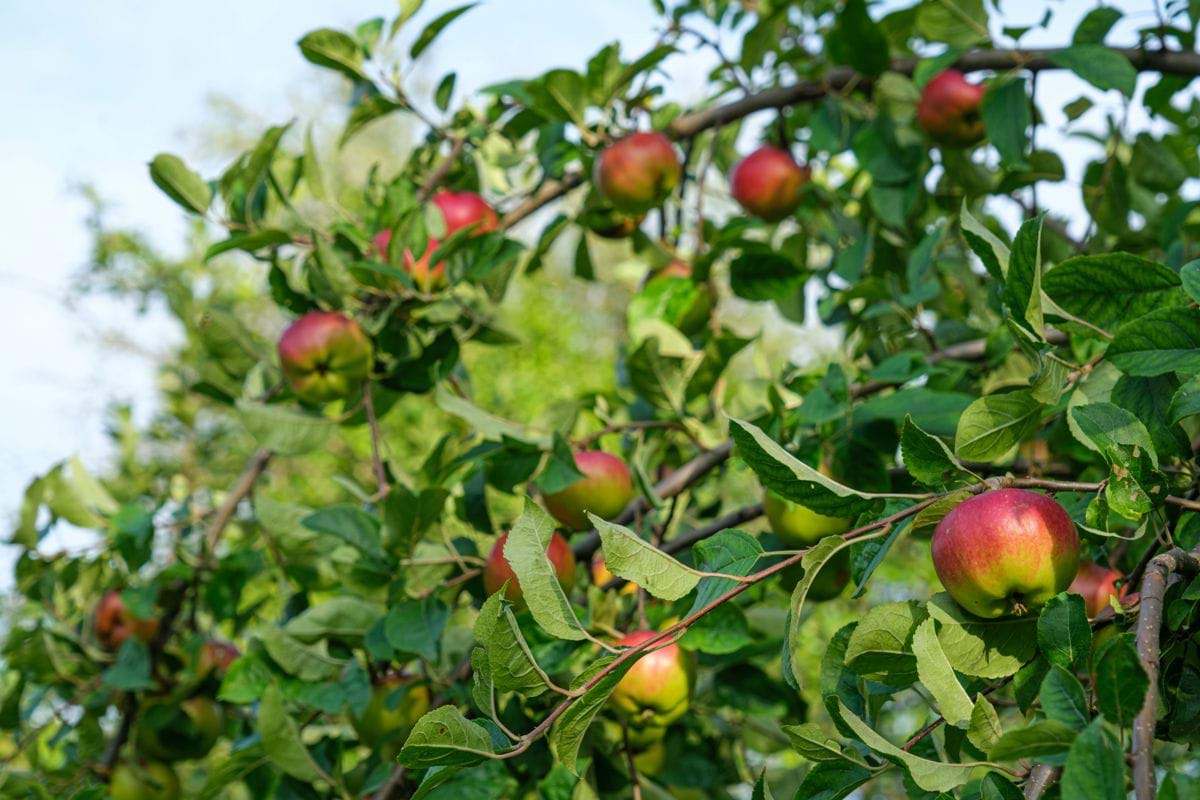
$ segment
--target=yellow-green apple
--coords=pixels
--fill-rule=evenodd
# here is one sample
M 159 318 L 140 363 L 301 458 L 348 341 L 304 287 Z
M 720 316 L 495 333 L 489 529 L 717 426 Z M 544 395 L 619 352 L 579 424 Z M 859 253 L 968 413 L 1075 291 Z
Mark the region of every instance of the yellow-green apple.
M 962 73 L 955 70 L 944 70 L 933 77 L 924 87 L 917 108 L 917 119 L 920 126 L 936 143 L 951 147 L 966 147 L 976 144 L 985 137 L 985 129 L 980 110 L 985 87 L 968 81 Z
M 1110 598 L 1122 599 L 1128 591 L 1128 585 L 1117 588 L 1116 583 L 1123 577 L 1120 572 L 1088 561 L 1080 565 L 1078 573 L 1068 588 L 1068 592 L 1080 595 L 1084 598 L 1087 615 L 1093 618 L 1104 609 L 1110 607 Z
M 587 511 L 604 519 L 609 519 L 619 514 L 634 496 L 631 474 L 628 468 L 620 458 L 602 451 L 581 451 L 574 454 L 575 466 L 585 477 L 557 492 L 545 494 L 543 500 L 548 511 L 570 531 L 583 530 L 591 527 L 587 515 Z
M 1023 615 L 1040 607 L 1052 597 L 1068 588 L 1079 568 L 1079 538 L 1072 520 L 1063 507 L 1048 496 L 1024 489 L 1000 489 L 984 492 L 957 505 L 936 526 L 931 543 L 933 564 L 940 581 L 955 601 L 967 611 L 982 618 L 995 618 L 1008 615 Z
M 850 581 L 851 573 L 850 552 L 847 547 L 837 552 L 825 562 L 810 585 L 805 598 L 807 602 L 819 602 L 833 599 L 841 595 Z M 793 588 L 802 578 L 804 573 L 802 565 L 797 564 L 787 568 L 781 573 L 784 586 Z
M 695 666 L 693 656 L 674 642 L 642 655 L 618 683 L 610 697 L 610 703 L 616 712 L 627 723 L 629 740 L 634 747 L 644 747 L 662 739 L 668 726 L 683 716 L 689 708 L 695 684 Z M 656 631 L 638 631 L 627 635 L 617 642 L 619 646 L 630 647 L 639 645 L 659 635 Z
M 651 743 L 646 747 L 634 753 L 633 758 L 634 767 L 640 775 L 655 777 L 662 773 L 666 766 L 667 753 L 664 742 L 660 739 Z
M 432 201 L 441 213 L 444 223 L 446 237 L 464 228 L 475 225 L 472 235 L 490 232 L 497 229 L 499 222 L 497 214 L 482 196 L 471 191 L 453 192 L 443 190 L 435 194 Z M 421 290 L 427 292 L 443 287 L 446 282 L 444 261 L 430 267 L 430 259 L 442 240 L 430 236 L 425 252 L 419 259 L 407 248 L 402 255 L 402 266 Z M 386 229 L 376 234 L 373 241 L 380 258 L 387 259 L 392 235 L 391 229 Z
M 695 283 L 692 279 L 693 271 L 691 265 L 679 259 L 674 259 L 665 266 L 649 274 L 643 288 L 643 293 L 660 291 L 666 294 L 678 286 L 680 302 L 674 302 L 674 298 L 668 298 L 664 318 L 689 337 L 698 333 L 708 324 L 715 301 L 711 287 L 706 283 Z
M 596 159 L 594 181 L 600 192 L 617 210 L 632 214 L 644 213 L 662 202 L 678 184 L 681 176 L 681 165 L 674 147 L 668 137 L 656 132 L 637 132 L 623 138 L 604 149 Z
M 508 581 L 505 598 L 519 607 L 523 607 L 523 592 L 518 579 L 504 553 L 504 549 L 508 536 L 507 532 L 497 538 L 486 560 L 483 570 L 483 583 L 488 594 L 494 594 Z M 561 534 L 554 532 L 547 547 L 546 553 L 555 570 L 559 584 L 568 591 L 574 582 L 575 568 L 575 558 L 570 546 Z
M 303 401 L 317 403 L 347 398 L 356 392 L 369 374 L 373 359 L 371 342 L 356 322 L 337 312 L 329 311 L 314 311 L 306 314 L 288 326 L 279 341 L 278 348 L 283 374 L 297 396 Z
M 164 762 L 201 758 L 208 754 L 219 738 L 224 728 L 224 715 L 219 704 L 204 696 L 197 696 L 178 702 L 164 698 L 145 702 L 139 715 L 136 742 L 139 752 L 148 758 Z
M 602 551 L 597 551 L 592 560 L 591 565 L 591 572 L 593 585 L 602 588 L 615 577 L 607 568 L 604 555 Z M 622 585 L 618 591 L 622 594 L 627 594 L 636 593 L 638 589 L 637 584 L 627 581 Z
M 731 191 L 736 201 L 748 212 L 768 222 L 776 222 L 790 216 L 800 204 L 804 190 L 811 178 L 811 169 L 798 164 L 788 151 L 777 147 L 766 145 L 759 148 L 743 159 L 734 168 L 730 176 Z
M 104 593 L 94 613 L 93 626 L 97 641 L 107 650 L 116 651 L 131 636 L 147 643 L 153 640 L 158 631 L 159 623 L 157 619 L 141 619 L 133 615 L 126 606 L 118 590 Z
M 764 511 L 771 529 L 786 546 L 797 549 L 811 546 L 827 536 L 844 534 L 851 529 L 854 519 L 822 515 L 804 506 L 786 499 L 767 489 L 764 496 Z
M 369 701 L 361 713 L 351 714 L 351 723 L 361 743 L 375 750 L 384 750 L 390 760 L 396 755 L 416 723 L 429 709 L 431 704 L 431 694 L 427 685 L 411 676 L 393 673 L 374 679 Z
M 173 769 L 165 764 L 146 761 L 134 763 L 123 762 L 115 766 L 111 774 L 108 789 L 111 800 L 178 800 L 182 795 L 179 781 Z

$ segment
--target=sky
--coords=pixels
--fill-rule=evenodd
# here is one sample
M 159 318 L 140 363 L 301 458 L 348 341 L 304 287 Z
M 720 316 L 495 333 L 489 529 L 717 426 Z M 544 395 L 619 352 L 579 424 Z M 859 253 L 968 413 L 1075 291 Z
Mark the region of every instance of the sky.
M 375 15 L 392 16 L 397 5 L 387 0 L 206 0 L 201 4 L 151 0 L 58 0 L 51 13 L 45 0 L 1 0 L 0 9 L 0 301 L 0 539 L 4 538 L 27 481 L 75 452 L 93 469 L 102 470 L 108 456 L 103 415 L 113 401 L 132 402 L 136 418 L 146 420 L 154 408 L 154 355 L 169 351 L 176 333 L 163 319 L 99 297 L 67 306 L 68 286 L 87 260 L 89 244 L 77 185 L 91 183 L 112 205 L 113 221 L 138 227 L 168 251 L 179 248 L 183 228 L 181 213 L 149 181 L 145 165 L 156 152 L 169 151 L 194 160 L 196 141 L 185 132 L 211 119 L 210 98 L 223 96 L 269 123 L 291 118 L 296 98 L 311 81 L 328 79 L 301 58 L 294 42 L 316 27 L 347 27 Z M 554 66 L 578 67 L 604 44 L 619 39 L 626 55 L 647 51 L 656 37 L 649 0 L 606 0 L 602 4 L 559 0 L 486 0 L 449 28 L 426 57 L 429 77 L 456 69 L 466 91 L 504 79 L 536 74 Z M 1110 109 L 1119 107 L 1115 94 L 1094 92 L 1072 76 L 1057 73 L 1039 83 L 1039 98 L 1050 115 L 1041 144 L 1062 144 L 1060 105 L 1086 92 Z M 1067 145 L 1068 183 L 1043 189 L 1043 202 L 1068 212 L 1079 209 L 1078 182 L 1089 146 L 1075 138 Z M 1023 44 L 1065 43 L 1091 0 L 1061 0 L 1050 31 L 1032 34 Z M 672 68 L 672 96 L 694 100 L 703 84 L 705 64 L 677 60 Z M 1152 18 L 1150 0 L 1111 2 L 1137 14 L 1133 21 L 1146 25 Z M 428 0 L 412 30 L 458 3 Z M 0 548 L 0 591 L 10 584 L 12 549 Z M 1131 23 L 1123 23 L 1112 39 L 1129 44 Z M 1021 16 L 1014 3 L 1005 3 L 1010 19 Z M 1098 128 L 1104 111 L 1090 112 Z

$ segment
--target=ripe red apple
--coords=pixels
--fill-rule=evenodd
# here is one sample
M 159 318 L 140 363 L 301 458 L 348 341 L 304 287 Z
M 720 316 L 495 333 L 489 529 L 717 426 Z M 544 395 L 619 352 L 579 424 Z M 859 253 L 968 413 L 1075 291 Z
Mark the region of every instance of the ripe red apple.
M 162 762 L 173 762 L 181 760 L 202 758 L 209 753 L 224 730 L 224 713 L 217 703 L 205 696 L 197 696 L 178 702 L 165 698 L 153 700 L 144 704 L 138 718 L 136 741 L 139 752 L 146 757 Z
M 597 587 L 602 588 L 615 577 L 607 568 L 604 555 L 602 551 L 597 551 L 592 560 L 591 567 L 592 583 Z M 620 594 L 629 594 L 636 593 L 638 589 L 637 584 L 627 581 L 618 590 Z
M 519 606 L 523 606 L 523 594 L 519 581 L 503 552 L 508 536 L 507 532 L 497 538 L 486 560 L 483 572 L 483 580 L 485 588 L 489 595 L 495 593 L 508 581 L 505 598 Z M 560 585 L 569 590 L 574 581 L 575 569 L 575 560 L 574 555 L 566 539 L 556 531 L 552 536 L 547 548 L 547 555 L 555 569 Z
M 671 260 L 665 267 L 649 274 L 642 289 L 663 285 L 668 285 L 672 282 L 685 282 L 694 286 L 690 301 L 678 308 L 673 308 L 674 303 L 668 305 L 667 320 L 686 335 L 691 336 L 700 332 L 708 324 L 714 304 L 714 296 L 711 288 L 707 283 L 695 284 L 692 279 L 693 271 L 691 265 L 679 259 Z
M 135 763 L 123 762 L 115 766 L 111 774 L 108 789 L 111 800 L 178 800 L 182 795 L 179 781 L 173 769 L 169 765 L 153 762 L 142 761 Z
M 136 617 L 128 610 L 118 591 L 110 591 L 102 596 L 94 614 L 93 627 L 97 639 L 101 646 L 110 651 L 117 651 L 125 640 L 132 636 L 148 644 L 157 634 L 159 623 L 157 619 L 142 620 Z
M 223 676 L 234 661 L 241 655 L 239 649 L 233 644 L 215 639 L 211 639 L 204 642 L 200 650 L 197 669 L 198 675 L 205 676 L 212 674 L 219 678 Z
M 442 214 L 446 237 L 467 226 L 476 225 L 471 235 L 497 230 L 499 222 L 497 214 L 482 196 L 473 192 L 451 192 L 442 190 L 431 199 Z M 425 293 L 444 287 L 446 282 L 444 261 L 430 267 L 431 256 L 440 244 L 441 239 L 430 237 L 425 253 L 418 260 L 408 248 L 403 252 L 402 267 L 412 278 L 414 283 Z M 385 229 L 376 234 L 372 241 L 380 258 L 387 259 L 392 233 L 392 229 Z
M 804 190 L 811 178 L 811 168 L 799 165 L 787 150 L 767 145 L 759 148 L 739 162 L 734 168 L 730 177 L 732 194 L 739 204 L 748 212 L 768 222 L 776 222 L 790 216 L 800 204 Z
M 618 683 L 610 697 L 610 703 L 627 724 L 630 743 L 636 747 L 644 747 L 662 739 L 668 726 L 683 716 L 689 708 L 695 683 L 695 665 L 693 656 L 674 642 L 642 656 Z M 616 643 L 621 646 L 636 646 L 658 635 L 655 631 L 638 631 L 627 635 Z
M 976 144 L 985 137 L 985 129 L 980 110 L 986 87 L 968 82 L 961 72 L 954 70 L 944 70 L 932 78 L 923 89 L 917 109 L 917 119 L 919 124 L 933 140 L 943 145 L 953 147 L 966 147 Z
M 631 500 L 634 495 L 630 471 L 623 461 L 617 457 L 602 451 L 582 451 L 574 454 L 575 466 L 585 477 L 560 491 L 544 495 L 543 499 L 547 510 L 569 530 L 574 531 L 587 529 L 591 527 L 585 511 L 605 519 L 609 519 L 619 514 Z
M 1024 614 L 1038 608 L 1055 595 L 1067 589 L 1076 575 L 1079 564 L 1079 539 L 1072 520 L 1062 506 L 1048 496 L 1023 489 L 999 489 L 977 495 L 956 506 L 937 525 L 931 541 L 933 563 L 939 579 L 956 602 L 972 614 L 985 618 Z
M 373 681 L 370 699 L 361 714 L 351 714 L 351 723 L 361 743 L 374 750 L 384 749 L 394 758 L 418 720 L 429 710 L 431 703 L 431 694 L 427 685 L 416 681 L 414 676 L 391 673 Z
M 644 213 L 662 202 L 678 184 L 681 176 L 681 165 L 674 147 L 668 137 L 656 132 L 637 132 L 620 139 L 602 151 L 596 160 L 594 180 L 601 193 L 618 210 L 633 214 Z
M 316 403 L 346 398 L 356 392 L 369 373 L 372 365 L 372 344 L 357 323 L 339 313 L 331 311 L 314 311 L 306 314 L 289 326 L 280 338 L 278 347 L 283 373 L 296 395 L 303 401 Z
M 1124 576 L 1119 572 L 1091 562 L 1086 562 L 1080 565 L 1078 573 L 1066 591 L 1080 595 L 1084 598 L 1087 615 L 1091 618 L 1110 606 L 1110 598 L 1122 599 L 1128 591 L 1128 585 L 1117 588 L 1115 583 Z

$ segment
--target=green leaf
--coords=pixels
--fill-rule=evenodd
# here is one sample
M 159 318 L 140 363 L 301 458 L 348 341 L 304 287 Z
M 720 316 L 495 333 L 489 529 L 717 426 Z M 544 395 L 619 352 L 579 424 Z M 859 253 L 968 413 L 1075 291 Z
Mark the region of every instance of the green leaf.
M 1129 322 L 1117 330 L 1106 352 L 1106 358 L 1120 370 L 1130 375 L 1153 376 L 1177 371 L 1192 373 L 1200 373 L 1200 309 L 1185 307 L 1174 307 L 1155 310 Z
M 344 662 L 329 655 L 326 643 L 322 641 L 311 645 L 307 645 L 288 635 L 281 629 L 275 628 L 263 632 L 260 638 L 268 654 L 275 663 L 284 671 L 303 681 L 312 682 L 326 680 L 334 676 L 341 668 Z
M 361 49 L 353 37 L 343 31 L 325 28 L 312 31 L 303 36 L 297 43 L 302 54 L 309 62 L 341 73 L 352 80 L 369 81 L 362 69 L 363 57 Z
M 218 694 L 218 699 L 223 702 L 239 705 L 246 705 L 259 701 L 272 680 L 272 672 L 269 666 L 256 654 L 241 656 L 231 664 L 222 681 Z
M 585 477 L 583 473 L 577 468 L 573 452 L 568 442 L 559 434 L 555 433 L 553 439 L 553 445 L 548 456 L 547 462 L 537 480 L 537 485 L 542 494 L 552 494 L 562 491 Z
M 1123 800 L 1127 797 L 1124 749 L 1118 739 L 1101 718 L 1096 718 L 1071 744 L 1061 778 L 1061 792 L 1063 799 L 1085 798 L 1089 800 Z
M 1200 377 L 1194 377 L 1181 385 L 1173 395 L 1167 414 L 1167 419 L 1173 425 L 1188 417 L 1200 414 Z
M 212 201 L 212 189 L 198 174 L 194 172 L 177 156 L 160 152 L 149 164 L 151 179 L 163 192 L 184 209 L 201 215 L 206 213 Z
M 907 415 L 901 434 L 900 446 L 905 468 L 918 482 L 933 486 L 942 486 L 964 471 L 961 464 L 942 440 L 927 433 L 913 422 L 911 415 Z
M 537 662 L 528 645 L 511 610 L 503 605 L 501 592 L 496 592 L 485 601 L 475 622 L 474 637 L 485 648 L 489 669 L 488 674 L 494 687 L 501 691 L 516 691 L 528 696 L 537 696 L 549 689 L 552 684 Z
M 1157 455 L 1149 434 L 1142 422 L 1129 412 L 1109 403 L 1089 403 L 1071 408 L 1071 416 L 1085 444 L 1099 452 L 1111 468 L 1109 480 L 1105 488 L 1105 499 L 1111 508 L 1128 519 L 1136 520 L 1148 513 L 1167 496 L 1166 478 L 1157 468 Z
M 1181 283 L 1179 276 L 1162 264 L 1125 253 L 1100 254 L 1071 257 L 1043 275 L 1042 287 L 1055 304 L 1074 315 L 1106 330 L 1116 330 L 1122 323 L 1163 307 L 1180 305 L 1184 299 L 1178 289 Z
M 637 584 L 656 597 L 671 601 L 680 599 L 694 589 L 701 578 L 696 573 L 623 526 L 608 522 L 588 512 L 588 517 L 600 535 L 606 567 L 615 575 Z
M 859 622 L 848 642 L 845 657 L 845 665 L 861 676 L 893 686 L 906 686 L 918 678 L 917 661 L 913 653 L 913 638 L 918 628 L 927 618 L 926 613 L 916 601 L 886 603 L 870 608 Z
M 865 0 L 846 0 L 836 19 L 835 23 L 827 36 L 826 45 L 834 62 L 849 65 L 862 74 L 872 77 L 878 76 L 889 67 L 888 43 L 884 34 L 868 13 Z
M 399 755 L 399 762 L 405 766 L 413 769 L 441 766 L 463 766 L 476 764 L 495 755 L 490 735 L 482 726 L 463 717 L 460 711 L 453 704 L 436 708 L 425 714 L 417 723 L 406 741 Z
M 955 452 L 961 458 L 973 461 L 994 461 L 1002 457 L 1035 431 L 1040 424 L 1043 405 L 1026 390 L 1019 390 L 1013 392 L 984 396 L 970 404 L 960 417 L 955 438 Z
M 850 795 L 858 788 L 874 777 L 875 773 L 864 767 L 846 763 L 838 764 L 826 762 L 817 764 L 805 774 L 795 796 L 807 800 L 840 800 Z
M 1044 720 L 1004 733 L 988 753 L 989 758 L 993 761 L 1014 761 L 1053 755 L 1067 751 L 1076 735 L 1076 731 L 1067 724 L 1051 720 Z
M 764 549 L 754 535 L 738 530 L 725 530 L 708 539 L 697 542 L 692 548 L 693 562 L 698 570 L 746 577 L 754 569 Z M 733 587 L 737 582 L 729 578 L 706 577 L 699 582 L 695 598 L 689 614 L 696 612 Z
M 976 697 L 967 729 L 967 740 L 983 753 L 989 751 L 999 739 L 1003 732 L 996 710 L 983 694 Z
M 1076 44 L 1050 54 L 1050 59 L 1060 66 L 1070 70 L 1087 82 L 1101 90 L 1116 89 L 1127 97 L 1132 97 L 1136 84 L 1137 72 L 1128 59 L 1116 52 L 1100 44 L 1086 44 Z
M 1120 10 L 1109 6 L 1099 6 L 1092 9 L 1085 15 L 1076 28 L 1072 38 L 1072 44 L 1102 44 L 1104 39 L 1115 24 L 1122 18 L 1123 14 Z
M 819 725 L 812 723 L 805 723 L 800 725 L 784 726 L 782 730 L 788 737 L 794 750 L 805 759 L 814 762 L 847 762 L 866 766 L 859 755 L 851 749 L 844 752 L 841 743 L 827 736 Z
M 1029 100 L 1024 77 L 998 79 L 989 85 L 984 95 L 981 107 L 981 113 L 989 139 L 1000 153 L 1002 165 L 1010 169 L 1028 169 L 1029 165 L 1026 156 L 1028 149 L 1027 132 L 1032 120 Z
M 982 0 L 924 0 L 917 7 L 915 24 L 917 32 L 929 42 L 943 42 L 953 47 L 968 47 L 988 38 L 988 16 Z
M 980 259 L 991 276 L 998 281 L 1002 281 L 1007 272 L 1011 253 L 1009 246 L 1000 240 L 997 236 L 970 213 L 965 199 L 960 214 L 960 224 L 963 235 L 971 248 Z
M 801 625 L 803 621 L 801 614 L 806 596 L 811 586 L 827 562 L 839 552 L 849 547 L 850 543 L 842 537 L 831 536 L 823 539 L 810 549 L 801 559 L 802 576 L 792 591 L 790 602 L 789 622 L 785 644 L 785 653 L 789 654 L 793 680 L 798 687 L 804 677 L 801 671 L 803 666 L 795 656 L 799 646 Z M 883 637 L 883 622 L 880 622 L 881 633 L 872 642 L 882 641 Z M 868 644 L 864 642 L 858 652 L 863 655 Z M 846 665 L 850 665 L 849 655 L 845 660 Z M 894 620 L 887 620 L 893 623 L 891 627 L 895 628 Z
M 377 518 L 356 506 L 348 504 L 339 504 L 319 510 L 304 518 L 301 523 L 306 529 L 334 536 L 354 547 L 367 556 L 381 561 L 386 558 L 382 547 L 380 532 L 381 524 Z
M 1041 610 L 1037 623 L 1037 638 L 1039 647 L 1050 663 L 1066 668 L 1078 668 L 1086 664 L 1091 644 L 1091 632 L 1082 595 L 1063 592 L 1050 599 Z
M 530 498 L 526 498 L 524 511 L 513 526 L 504 546 L 504 554 L 521 584 L 523 595 L 535 620 L 541 628 L 551 635 L 561 639 L 578 640 L 588 638 L 575 616 L 570 603 L 557 579 L 557 574 L 546 553 L 548 545 L 556 527 L 556 522 Z
M 1180 271 L 1180 276 L 1183 287 L 1188 297 L 1194 302 L 1200 302 L 1200 260 L 1194 260 L 1183 265 Z
M 769 785 L 766 779 L 765 768 L 760 774 L 754 786 L 750 800 L 775 800 Z
M 1049 719 L 1065 724 L 1076 730 L 1081 730 L 1086 727 L 1090 719 L 1090 710 L 1083 686 L 1073 673 L 1054 663 L 1041 683 L 1040 698 L 1043 711 Z
M 801 290 L 809 276 L 808 271 L 785 256 L 762 247 L 746 247 L 730 264 L 730 288 L 737 297 L 754 302 L 767 302 L 791 297 L 794 293 Z
M 1041 246 L 1044 214 L 1022 223 L 1014 240 L 1004 286 L 1004 299 L 1015 322 L 1039 341 L 1044 341 L 1044 322 L 1042 306 Z
M 917 786 L 931 792 L 948 792 L 967 782 L 976 766 L 972 764 L 955 764 L 933 761 L 916 756 L 890 743 L 850 710 L 840 699 L 838 705 L 841 716 L 862 742 L 885 758 L 905 768 Z
M 445 112 L 448 108 L 453 95 L 457 76 L 456 72 L 450 72 L 440 81 L 435 91 L 434 96 L 435 104 L 439 110 Z
M 477 433 L 488 440 L 499 441 L 508 438 L 544 449 L 550 448 L 552 441 L 549 436 L 541 437 L 532 434 L 524 427 L 496 416 L 451 393 L 439 383 L 436 395 L 436 404 L 441 410 L 466 422 Z
M 307 609 L 288 621 L 284 628 L 287 633 L 303 642 L 311 642 L 324 638 L 360 641 L 367 631 L 382 615 L 382 611 L 374 604 L 353 596 L 337 596 Z
M 928 617 L 917 627 L 912 639 L 912 651 L 915 656 L 919 680 L 932 695 L 942 715 L 948 724 L 965 728 L 971 719 L 974 707 L 970 698 L 958 680 L 938 640 L 934 620 Z
M 410 57 L 415 60 L 427 49 L 447 26 L 460 16 L 475 7 L 476 3 L 470 3 L 451 10 L 441 15 L 428 24 L 417 37 L 410 51 Z
M 253 772 L 267 765 L 271 761 L 262 743 L 256 743 L 234 751 L 206 768 L 205 782 L 195 796 L 195 800 L 213 800 L 229 796 L 229 787 L 240 782 Z
M 151 663 L 149 650 L 146 644 L 135 637 L 130 637 L 122 643 L 115 662 L 102 673 L 102 681 L 105 686 L 122 691 L 136 691 L 152 688 L 155 684 L 151 677 Z
M 390 609 L 385 619 L 384 628 L 388 643 L 399 653 L 415 655 L 428 662 L 436 662 L 443 632 L 450 617 L 450 609 L 439 599 L 432 595 L 417 600 L 407 601 Z
M 558 761 L 569 769 L 574 774 L 578 774 L 578 754 L 584 735 L 595 717 L 604 706 L 615 687 L 641 656 L 628 659 L 589 688 L 554 722 L 549 734 L 549 744 Z M 612 663 L 613 658 L 604 658 L 592 664 L 572 682 L 570 689 L 576 692 L 583 690 L 585 685 Z
M 1127 635 L 1123 635 L 1103 648 L 1095 665 L 1096 682 L 1095 689 L 1097 706 L 1106 719 L 1122 727 L 1128 727 L 1142 707 L 1149 683 L 1146 673 L 1140 662 L 1137 652 Z
M 376 95 L 365 96 L 354 106 L 338 141 L 339 149 L 371 123 L 397 111 L 408 107 L 382 95 Z
M 653 405 L 681 415 L 689 384 L 704 360 L 703 353 L 695 350 L 685 336 L 674 327 L 660 320 L 648 319 L 640 322 L 630 331 L 635 344 L 626 363 L 631 386 Z
M 1002 678 L 1014 674 L 1025 663 L 1033 659 L 1037 652 L 1036 621 L 1031 617 L 1008 617 L 986 620 L 967 614 L 945 593 L 939 593 L 930 600 L 926 607 L 930 615 L 939 623 L 938 636 L 944 652 L 955 670 L 966 675 L 988 679 Z
M 329 780 L 327 776 L 317 764 L 301 740 L 299 729 L 285 709 L 282 696 L 278 687 L 272 684 L 265 691 L 258 709 L 257 725 L 265 753 L 275 766 L 291 777 L 310 783 L 321 780 Z
M 284 231 L 272 229 L 264 229 L 251 232 L 235 234 L 224 240 L 214 243 L 207 248 L 203 259 L 207 261 L 220 254 L 233 250 L 237 250 L 251 253 L 267 247 L 275 247 L 292 242 L 291 235 Z
M 336 429 L 336 423 L 323 417 L 307 413 L 292 407 L 269 405 L 240 401 L 237 405 L 239 418 L 254 438 L 264 447 L 282 455 L 300 455 L 323 447 Z

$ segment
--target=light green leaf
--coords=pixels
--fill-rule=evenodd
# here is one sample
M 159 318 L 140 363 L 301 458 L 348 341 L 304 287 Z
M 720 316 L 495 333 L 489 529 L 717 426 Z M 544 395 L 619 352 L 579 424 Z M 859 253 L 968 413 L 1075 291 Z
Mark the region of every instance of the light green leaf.
M 867 765 L 854 750 L 843 751 L 842 745 L 836 740 L 827 736 L 819 725 L 812 723 L 804 723 L 799 725 L 784 726 L 783 730 L 791 742 L 793 749 L 804 758 L 813 762 L 843 762 L 847 761 L 863 766 Z
M 927 485 L 940 486 L 945 484 L 963 471 L 961 464 L 942 440 L 927 433 L 914 423 L 911 415 L 907 415 L 901 434 L 900 446 L 905 468 L 916 480 Z
M 336 423 L 323 417 L 307 413 L 293 407 L 260 404 L 239 400 L 237 407 L 239 417 L 247 429 L 262 446 L 283 455 L 300 455 L 323 447 L 337 428 Z
M 271 658 L 281 669 L 302 681 L 313 682 L 329 679 L 340 670 L 344 662 L 329 655 L 325 641 L 314 644 L 307 645 L 287 634 L 281 629 L 269 629 L 261 634 L 260 639 Z
M 172 154 L 160 153 L 154 157 L 149 166 L 152 181 L 175 202 L 187 210 L 201 215 L 206 213 L 211 203 L 212 195 L 211 188 L 198 174 L 194 172 L 178 157 Z
M 948 792 L 966 783 L 978 764 L 956 764 L 933 761 L 912 755 L 889 742 L 850 710 L 840 699 L 838 705 L 841 716 L 862 742 L 885 758 L 905 768 L 917 786 L 931 792 Z
M 915 656 L 919 680 L 931 694 L 946 722 L 957 727 L 966 727 L 971 720 L 974 708 L 970 698 L 958 680 L 938 640 L 934 619 L 926 618 L 917 628 L 912 638 L 912 651 Z
M 795 684 L 799 686 L 804 678 L 802 665 L 795 655 L 799 649 L 800 628 L 803 621 L 801 613 L 808 591 L 826 563 L 836 554 L 850 546 L 850 542 L 839 536 L 830 536 L 821 540 L 806 553 L 801 560 L 802 576 L 792 591 L 790 601 L 789 624 L 785 646 L 786 653 L 792 654 L 789 662 Z
M 523 595 L 535 620 L 547 633 L 560 639 L 579 640 L 587 638 L 559 582 L 554 568 L 545 552 L 556 527 L 555 521 L 530 498 L 526 498 L 525 510 L 513 526 L 504 546 L 504 554 L 521 584 Z
M 993 461 L 1002 457 L 1036 430 L 1041 420 L 1042 404 L 1032 397 L 1029 391 L 1021 390 L 1002 394 L 990 395 L 977 399 L 965 410 L 959 420 L 955 441 L 955 452 L 961 458 L 974 461 Z
M 701 579 L 695 572 L 641 538 L 627 528 L 604 520 L 589 512 L 588 516 L 601 538 L 606 567 L 615 575 L 637 584 L 655 597 L 670 601 L 678 600 L 689 593 Z
M 303 56 L 312 63 L 341 73 L 352 80 L 369 81 L 362 69 L 363 57 L 361 49 L 352 36 L 341 31 L 325 28 L 309 32 L 297 42 Z
M 980 694 L 976 698 L 967 730 L 967 739 L 982 752 L 988 752 L 1003 733 L 996 710 L 984 695 Z
M 912 646 L 913 638 L 917 629 L 927 618 L 926 611 L 915 601 L 885 603 L 871 608 L 859 622 L 848 642 L 844 664 L 861 676 L 893 686 L 906 686 L 917 679 L 917 665 Z
M 552 445 L 552 438 L 548 436 L 536 436 L 518 424 L 500 418 L 481 409 L 464 399 L 452 394 L 440 383 L 436 392 L 436 405 L 442 410 L 467 422 L 475 432 L 490 440 L 499 441 L 507 437 L 527 444 L 536 445 L 542 449 L 549 449 Z
M 578 775 L 578 752 L 584 736 L 598 712 L 602 709 L 615 687 L 636 662 L 638 658 L 631 658 L 602 678 L 584 692 L 563 714 L 553 725 L 549 734 L 550 746 L 558 761 Z M 613 658 L 604 658 L 592 664 L 571 683 L 571 691 L 579 691 L 612 662 Z
M 301 740 L 299 729 L 285 709 L 281 692 L 277 686 L 271 684 L 264 693 L 258 711 L 257 722 L 265 753 L 273 764 L 285 773 L 298 780 L 310 783 L 329 779 L 317 764 Z
M 275 247 L 290 243 L 293 237 L 285 231 L 273 229 L 263 229 L 250 232 L 233 234 L 228 238 L 210 245 L 205 252 L 203 260 L 207 261 L 220 254 L 233 250 L 237 250 L 250 253 L 269 247 Z
M 1058 754 L 1067 751 L 1077 732 L 1068 725 L 1052 720 L 1044 720 L 1004 733 L 988 753 L 990 760 L 1003 762 L 1034 758 Z
M 966 675 L 988 679 L 1002 678 L 1013 674 L 1026 662 L 1033 659 L 1037 651 L 1036 620 L 1032 615 L 1025 617 L 1005 617 L 989 620 L 980 619 L 966 613 L 945 593 L 939 593 L 930 600 L 926 607 L 930 615 L 939 622 L 938 637 L 944 653 L 955 670 Z
M 357 597 L 349 596 L 337 596 L 309 608 L 287 622 L 283 629 L 290 635 L 303 642 L 312 642 L 323 638 L 360 640 L 369 628 L 383 616 L 383 611 L 374 604 Z
M 470 3 L 451 10 L 441 15 L 428 24 L 415 40 L 410 51 L 411 58 L 415 60 L 429 47 L 443 30 L 452 22 L 460 16 L 473 8 L 478 3 Z
M 395 101 L 382 95 L 371 95 L 361 99 L 354 107 L 343 129 L 338 141 L 338 148 L 344 146 L 347 142 L 370 124 L 395 112 L 407 108 L 404 104 Z
M 528 645 L 511 610 L 503 605 L 501 592 L 496 592 L 485 601 L 475 622 L 474 637 L 485 648 L 489 667 L 488 673 L 493 686 L 500 691 L 516 691 L 528 696 L 536 696 L 545 692 L 552 684 L 537 662 Z
M 452 704 L 436 708 L 425 714 L 417 723 L 406 741 L 399 755 L 399 762 L 405 766 L 413 769 L 440 766 L 458 766 L 476 764 L 495 755 L 490 735 L 482 726 L 463 717 L 460 711 Z

